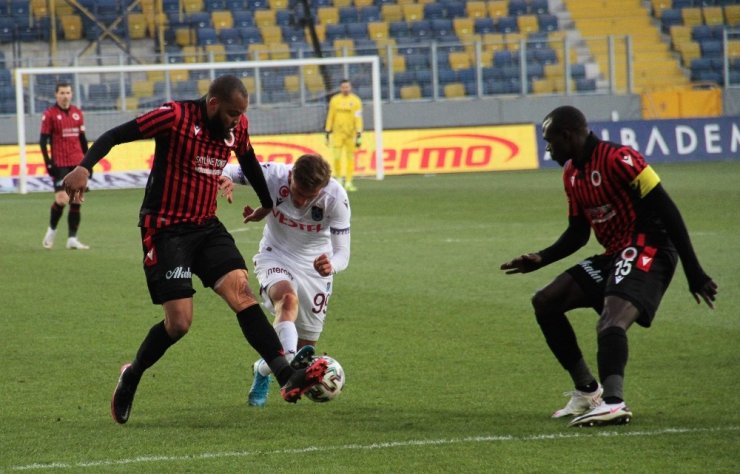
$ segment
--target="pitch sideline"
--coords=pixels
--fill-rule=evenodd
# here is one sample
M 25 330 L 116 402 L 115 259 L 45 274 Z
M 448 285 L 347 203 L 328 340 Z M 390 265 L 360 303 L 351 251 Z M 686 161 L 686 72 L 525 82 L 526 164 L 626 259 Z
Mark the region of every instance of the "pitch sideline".
M 249 457 L 255 456 L 297 454 L 334 451 L 387 449 L 418 446 L 434 446 L 458 444 L 496 442 L 520 442 L 543 441 L 563 439 L 610 437 L 650 437 L 677 434 L 685 434 L 738 431 L 740 426 L 729 426 L 713 428 L 666 428 L 661 430 L 628 432 L 610 431 L 596 431 L 589 428 L 589 432 L 561 433 L 523 436 L 505 435 L 488 435 L 458 438 L 419 440 L 395 441 L 367 444 L 351 444 L 331 446 L 310 446 L 302 448 L 289 448 L 277 450 L 259 451 L 208 452 L 190 455 L 172 456 L 159 455 L 119 459 L 93 461 L 38 463 L 12 466 L 7 469 L 13 471 L 25 471 L 57 469 L 88 468 L 145 463 L 193 461 L 209 459 Z

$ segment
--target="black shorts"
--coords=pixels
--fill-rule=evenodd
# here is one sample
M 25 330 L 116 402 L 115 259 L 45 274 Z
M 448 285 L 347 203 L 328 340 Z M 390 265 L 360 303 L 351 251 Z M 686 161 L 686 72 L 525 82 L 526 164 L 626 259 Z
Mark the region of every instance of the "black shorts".
M 54 190 L 56 193 L 65 189 L 62 184 L 64 177 L 77 167 L 75 166 L 68 166 L 64 167 L 54 167 L 53 172 L 54 176 L 52 177 Z
M 202 224 L 178 224 L 159 229 L 141 228 L 144 257 L 144 269 L 151 298 L 154 304 L 162 304 L 171 300 L 191 297 L 195 292 L 192 283 L 192 274 L 198 275 L 205 287 L 212 287 L 219 278 L 236 269 L 246 269 L 245 261 L 236 246 L 233 238 L 218 219 L 214 218 Z
M 612 255 L 597 255 L 584 260 L 566 271 L 572 276 L 588 296 L 592 306 L 597 312 L 601 313 L 605 296 L 611 295 L 618 296 L 630 302 L 639 310 L 640 314 L 636 322 L 643 327 L 650 327 L 661 300 L 673 276 L 678 260 L 676 250 L 671 245 L 657 246 L 646 245 L 643 239 L 638 238 L 633 244 Z

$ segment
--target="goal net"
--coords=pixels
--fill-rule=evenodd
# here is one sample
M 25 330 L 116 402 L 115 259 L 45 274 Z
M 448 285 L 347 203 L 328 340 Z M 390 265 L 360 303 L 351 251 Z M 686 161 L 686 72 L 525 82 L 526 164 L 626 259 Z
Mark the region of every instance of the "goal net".
M 21 68 L 15 70 L 15 88 L 17 115 L 17 163 L 9 167 L 9 175 L 0 177 L 0 191 L 26 192 L 51 189 L 38 144 L 41 115 L 45 109 L 55 103 L 55 87 L 58 82 L 70 83 L 73 91 L 73 103 L 84 111 L 87 140 L 93 141 L 107 130 L 167 101 L 195 99 L 205 94 L 211 81 L 220 75 L 233 74 L 241 78 L 250 94 L 249 119 L 251 139 L 260 161 L 292 162 L 303 153 L 316 153 L 330 159 L 331 151 L 325 143 L 323 131 L 329 97 L 337 92 L 343 78 L 351 81 L 354 91 L 363 101 L 364 134 L 361 147 L 355 153 L 356 175 L 383 179 L 383 157 L 380 62 L 377 56 L 350 57 L 197 63 Z M 147 140 L 118 146 L 95 168 L 91 188 L 139 187 L 144 185 L 151 165 L 154 142 Z

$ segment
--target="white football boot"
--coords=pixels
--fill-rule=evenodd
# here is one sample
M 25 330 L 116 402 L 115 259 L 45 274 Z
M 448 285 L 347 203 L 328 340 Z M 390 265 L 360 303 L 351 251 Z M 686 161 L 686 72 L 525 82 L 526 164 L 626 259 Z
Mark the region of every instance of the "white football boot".
M 607 425 L 617 425 L 626 424 L 631 421 L 633 414 L 624 402 L 613 404 L 609 404 L 602 401 L 599 405 L 588 412 L 575 418 L 570 422 L 569 426 L 574 427 L 589 427 Z
M 564 392 L 564 396 L 570 397 L 569 401 L 565 407 L 556 411 L 552 414 L 552 418 L 559 418 L 572 415 L 576 416 L 581 415 L 594 408 L 602 403 L 601 396 L 603 392 L 603 387 L 599 383 L 597 390 L 593 392 L 584 392 L 577 390 L 569 392 Z
M 42 243 L 43 247 L 47 249 L 51 249 L 53 247 L 56 233 L 56 230 L 49 227 L 47 230 Z
M 85 250 L 90 248 L 89 246 L 82 243 L 75 237 L 70 237 L 67 241 L 66 248 L 69 249 Z

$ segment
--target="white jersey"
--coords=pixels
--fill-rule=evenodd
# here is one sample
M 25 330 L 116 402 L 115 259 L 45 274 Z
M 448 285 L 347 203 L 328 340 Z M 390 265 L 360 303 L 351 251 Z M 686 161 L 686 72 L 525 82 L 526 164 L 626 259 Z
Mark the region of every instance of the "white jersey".
M 260 245 L 260 253 L 268 251 L 288 256 L 300 265 L 312 266 L 314 259 L 322 254 L 328 254 L 334 263 L 334 248 L 331 238 L 349 241 L 351 211 L 346 191 L 333 177 L 327 186 L 320 192 L 318 196 L 302 208 L 296 208 L 290 197 L 289 182 L 290 166 L 279 163 L 266 163 L 261 165 L 274 206 L 267 219 Z M 228 164 L 223 171 L 224 175 L 231 178 L 235 183 L 248 184 L 239 164 Z M 334 265 L 337 272 L 347 266 L 345 261 L 343 265 Z

